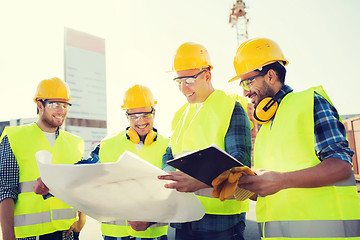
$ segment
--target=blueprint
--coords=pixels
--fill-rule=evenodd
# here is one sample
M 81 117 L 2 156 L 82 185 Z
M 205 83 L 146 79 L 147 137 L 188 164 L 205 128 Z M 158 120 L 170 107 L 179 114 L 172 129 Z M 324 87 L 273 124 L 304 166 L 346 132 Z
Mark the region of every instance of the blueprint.
M 160 180 L 156 177 L 167 173 L 132 153 L 127 151 L 122 154 L 116 162 L 107 163 L 87 164 L 72 165 L 68 164 L 51 164 L 51 153 L 44 151 L 38 151 L 36 157 L 40 173 L 42 180 L 49 189 L 52 194 L 65 203 L 93 218 L 101 222 L 106 222 L 118 220 L 143 221 L 156 222 L 185 222 L 199 220 L 204 216 L 205 212 L 204 208 L 195 194 L 179 192 L 173 189 L 167 189 L 163 185 L 172 181 Z

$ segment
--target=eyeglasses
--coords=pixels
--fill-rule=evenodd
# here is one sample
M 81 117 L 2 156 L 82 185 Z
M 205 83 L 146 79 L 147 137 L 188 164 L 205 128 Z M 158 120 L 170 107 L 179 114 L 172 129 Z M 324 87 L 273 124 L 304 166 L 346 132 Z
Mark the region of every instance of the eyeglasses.
M 49 108 L 59 110 L 61 109 L 68 110 L 70 109 L 71 105 L 72 104 L 64 102 L 60 102 L 50 101 L 45 100 L 42 102 L 45 102 Z
M 178 87 L 182 86 L 181 85 L 181 83 L 183 83 L 187 86 L 188 86 L 194 83 L 197 77 L 201 75 L 203 73 L 209 70 L 206 69 L 204 70 L 203 70 L 196 74 L 192 76 L 187 76 L 177 77 L 173 79 Z
M 266 75 L 266 73 L 264 74 L 265 73 L 262 73 L 258 74 L 254 76 L 248 78 L 241 81 L 240 80 L 240 85 L 244 90 L 249 91 L 251 86 L 251 82 L 257 77 Z
M 152 118 L 153 116 L 154 109 L 153 109 L 149 112 L 144 112 L 134 113 L 130 113 L 126 112 L 127 116 L 132 120 L 136 121 L 140 120 L 141 117 L 144 121 L 145 120 Z

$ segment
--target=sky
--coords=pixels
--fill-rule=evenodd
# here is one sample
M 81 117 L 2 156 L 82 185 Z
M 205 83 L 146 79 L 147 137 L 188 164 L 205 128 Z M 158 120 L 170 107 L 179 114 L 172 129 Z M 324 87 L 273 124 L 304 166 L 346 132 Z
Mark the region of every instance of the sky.
M 0 100 L 1 106 L 0 121 L 6 121 L 11 119 L 36 117 L 36 107 L 33 100 L 38 81 L 56 76 L 64 79 L 64 28 L 70 28 L 105 39 L 107 104 L 108 133 L 122 131 L 128 124 L 121 106 L 124 93 L 130 87 L 136 84 L 141 84 L 149 87 L 158 102 L 156 107 L 155 126 L 164 135 L 170 135 L 170 125 L 174 112 L 187 101 L 172 81 L 173 74 L 166 72 L 171 69 L 173 58 L 177 48 L 184 42 L 194 42 L 202 44 L 207 48 L 213 65 L 212 80 L 215 88 L 234 93 L 243 94 L 237 82 L 231 84 L 226 82 L 235 75 L 233 60 L 238 46 L 235 29 L 229 24 L 229 17 L 232 0 L 99 0 L 64 0 L 60 1 L 44 0 L 0 0 L 0 75 L 1 87 Z M 304 90 L 313 86 L 322 85 L 340 114 L 360 114 L 359 78 L 357 72 L 360 53 L 360 1 L 356 0 L 271 0 L 244 0 L 247 8 L 249 38 L 258 37 L 266 37 L 278 42 L 288 62 L 286 83 L 298 91 Z

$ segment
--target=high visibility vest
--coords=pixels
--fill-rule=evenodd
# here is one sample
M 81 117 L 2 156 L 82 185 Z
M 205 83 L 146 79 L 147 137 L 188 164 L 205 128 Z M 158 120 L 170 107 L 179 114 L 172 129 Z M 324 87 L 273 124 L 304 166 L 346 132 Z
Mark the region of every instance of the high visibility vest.
M 232 114 L 235 106 L 236 98 L 232 95 L 228 95 L 219 90 L 215 90 L 204 102 L 198 112 L 196 104 L 187 103 L 176 112 L 172 124 L 172 129 L 173 133 L 170 140 L 170 144 L 173 155 L 177 157 L 191 151 L 207 148 L 210 145 L 215 144 L 225 151 L 225 146 L 224 139 L 230 124 Z M 221 201 L 211 195 L 212 188 L 206 188 L 195 192 L 203 205 L 207 214 L 228 215 L 239 214 L 248 211 L 249 207 L 249 200 L 239 201 L 232 199 Z M 243 108 L 247 110 L 247 101 L 241 101 Z
M 141 150 L 137 152 L 136 144 L 127 139 L 126 135 L 126 131 L 119 133 L 111 136 L 101 141 L 99 155 L 101 163 L 108 162 L 113 162 L 117 161 L 121 154 L 127 150 L 135 154 L 159 168 L 162 168 L 162 157 L 165 152 L 169 142 L 169 139 L 164 137 L 159 134 L 157 135 L 157 139 L 149 145 L 144 145 Z M 127 221 L 123 221 L 116 221 L 101 223 L 102 234 L 106 236 L 119 237 L 133 236 L 140 238 L 156 238 L 167 234 L 168 224 L 166 223 L 157 223 L 152 225 L 144 231 L 134 231 L 127 223 Z
M 360 205 L 353 175 L 349 179 L 327 186 L 315 188 L 292 188 L 282 190 L 275 194 L 264 197 L 258 197 L 256 207 L 256 214 L 262 239 L 287 239 L 291 238 L 302 239 L 360 239 Z M 271 127 L 271 122 L 264 124 L 257 135 L 254 150 L 254 166 L 257 170 L 261 168 L 275 171 L 288 172 L 312 167 L 320 163 L 314 151 L 315 138 L 314 133 L 314 91 L 318 92 L 331 103 L 321 86 L 301 92 L 287 94 L 281 102 L 275 116 Z
M 33 193 L 33 186 L 36 180 L 40 175 L 35 157 L 35 153 L 41 150 L 46 150 L 52 153 L 52 164 L 71 164 L 75 163 L 81 159 L 84 152 L 84 143 L 81 138 L 60 130 L 53 147 L 51 147 L 45 135 L 35 122 L 31 124 L 14 127 L 8 127 L 4 130 L 9 140 L 10 145 L 19 166 L 19 192 L 18 199 L 15 204 L 14 219 L 14 229 L 16 238 L 22 238 L 34 236 L 39 236 L 61 230 L 67 230 L 76 220 L 76 210 L 54 197 L 46 200 L 40 195 Z

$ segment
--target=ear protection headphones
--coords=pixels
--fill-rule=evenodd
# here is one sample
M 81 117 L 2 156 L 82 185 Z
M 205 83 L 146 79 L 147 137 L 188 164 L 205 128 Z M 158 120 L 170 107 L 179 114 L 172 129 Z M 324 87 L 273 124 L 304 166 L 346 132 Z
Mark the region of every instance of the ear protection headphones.
M 129 127 L 128 126 L 126 133 L 126 137 L 131 141 L 136 144 L 140 142 L 140 138 L 138 134 L 133 128 Z M 157 135 L 157 131 L 154 127 L 146 136 L 144 141 L 144 145 L 149 145 L 154 141 L 156 141 Z
M 254 110 L 254 119 L 257 123 L 262 124 L 267 123 L 275 114 L 277 110 L 278 106 L 278 99 L 283 96 L 292 91 L 292 89 L 288 89 L 290 90 L 284 91 L 286 92 L 280 91 L 277 93 L 272 97 L 268 97 L 263 99 L 257 106 Z

